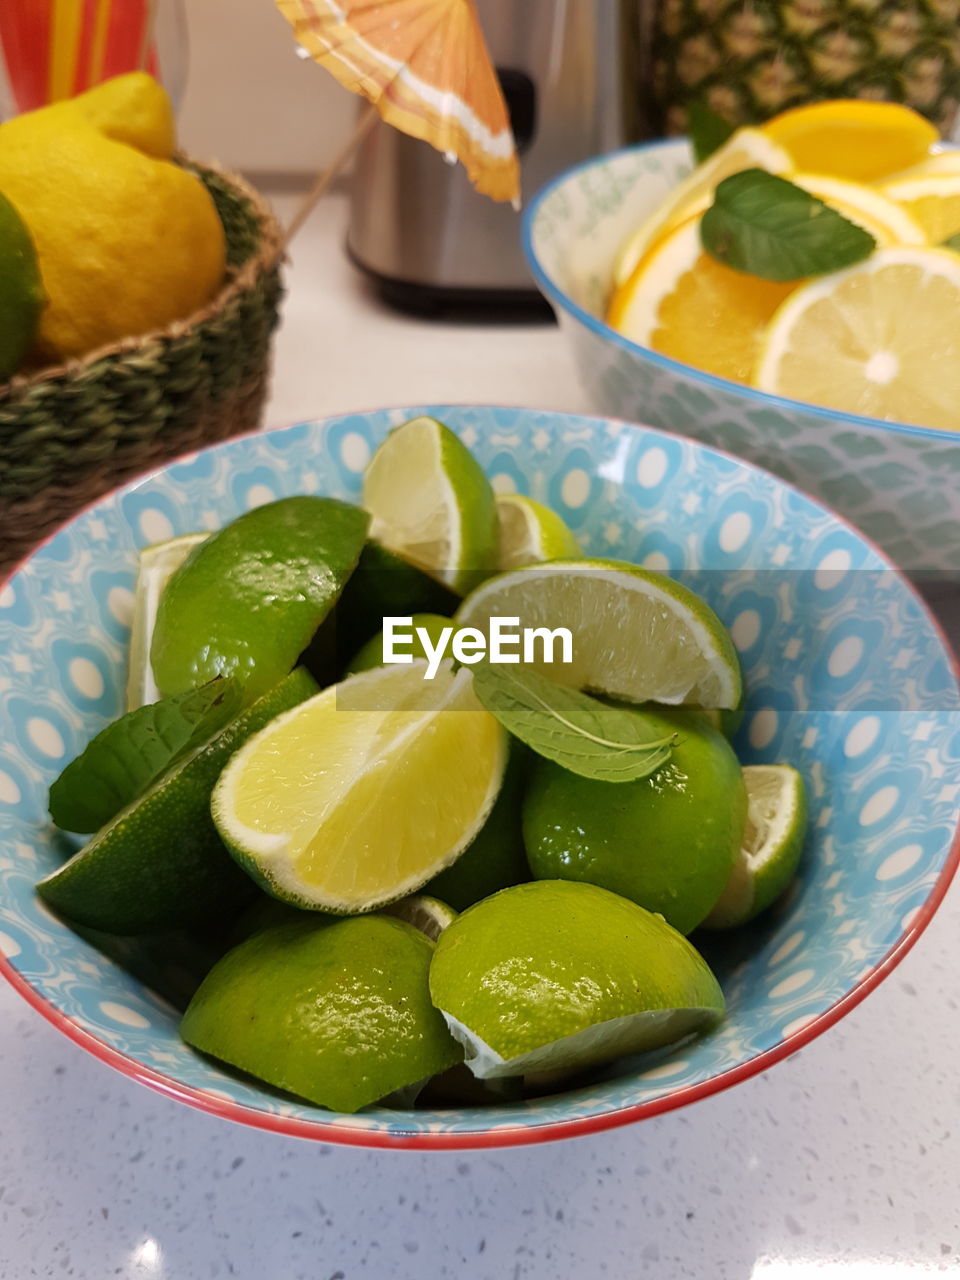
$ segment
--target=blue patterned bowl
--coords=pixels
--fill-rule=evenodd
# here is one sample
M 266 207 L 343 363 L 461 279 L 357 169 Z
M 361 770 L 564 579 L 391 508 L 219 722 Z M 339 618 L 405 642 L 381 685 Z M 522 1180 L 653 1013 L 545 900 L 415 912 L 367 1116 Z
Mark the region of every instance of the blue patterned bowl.
M 958 864 L 956 779 L 960 765 L 960 694 L 944 641 L 911 587 L 861 536 L 819 505 L 767 474 L 690 441 L 613 421 L 511 409 L 439 406 L 345 416 L 235 440 L 181 461 L 96 503 L 39 550 L 0 591 L 0 946 L 5 974 L 39 1012 L 95 1056 L 173 1097 L 229 1118 L 284 1133 L 369 1146 L 460 1147 L 526 1143 L 601 1129 L 686 1104 L 768 1067 L 835 1023 L 893 968 L 928 923 Z M 807 778 L 812 804 L 812 835 L 796 890 L 765 920 L 735 937 L 702 939 L 727 993 L 729 1016 L 714 1034 L 658 1056 L 621 1064 L 573 1091 L 521 1104 L 416 1112 L 372 1108 L 351 1118 L 264 1091 L 195 1054 L 178 1040 L 176 1012 L 157 993 L 48 913 L 33 893 L 34 882 L 64 856 L 45 814 L 47 786 L 60 769 L 121 706 L 137 547 L 171 535 L 217 527 L 253 505 L 301 491 L 358 499 L 365 462 L 390 426 L 420 412 L 435 413 L 461 434 L 499 488 L 531 493 L 559 510 L 592 554 L 617 556 L 680 573 L 706 596 L 730 625 L 746 670 L 750 700 L 737 747 L 746 761 L 794 761 Z
M 529 206 L 524 223 L 525 252 L 537 283 L 554 306 L 571 345 L 583 383 L 597 411 L 687 434 L 761 465 L 825 502 L 866 532 L 896 563 L 912 572 L 927 569 L 955 570 L 960 561 L 960 434 L 849 415 L 762 393 L 700 371 L 626 340 L 603 322 L 616 252 L 626 237 L 692 167 L 688 144 L 683 140 L 645 145 L 591 160 L 553 180 Z

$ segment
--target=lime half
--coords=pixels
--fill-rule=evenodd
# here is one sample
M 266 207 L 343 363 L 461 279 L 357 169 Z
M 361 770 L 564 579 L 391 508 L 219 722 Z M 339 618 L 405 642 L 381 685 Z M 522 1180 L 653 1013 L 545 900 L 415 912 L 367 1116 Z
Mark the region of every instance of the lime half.
M 370 536 L 461 594 L 496 568 L 497 522 L 493 491 L 480 466 L 453 432 L 435 419 L 420 416 L 398 427 L 390 433 L 372 458 L 364 478 L 363 501 L 372 518 Z
M 150 645 L 161 594 L 173 572 L 180 567 L 192 549 L 209 536 L 204 533 L 192 533 L 145 547 L 140 553 L 130 638 L 127 691 L 127 711 L 158 701 L 161 695 L 154 679 L 149 659 Z
M 499 723 L 476 701 L 469 668 L 454 674 L 448 661 L 430 682 L 424 681 L 425 661 L 405 666 L 385 666 L 350 677 L 277 719 L 238 751 L 222 774 L 212 797 L 212 812 L 220 834 L 239 862 L 273 895 L 297 905 L 348 913 L 364 912 L 412 893 L 456 858 L 480 830 L 499 792 L 506 758 L 506 736 Z
M 742 692 L 740 665 L 731 638 L 711 608 L 692 592 L 666 576 L 619 561 L 571 560 L 516 570 L 485 582 L 465 600 L 457 615 L 458 625 L 487 631 L 490 618 L 518 617 L 520 628 L 568 628 L 572 638 L 572 662 L 542 662 L 543 647 L 537 649 L 537 669 L 557 682 L 631 702 L 694 703 L 707 708 L 736 708 Z
M 807 799 L 803 778 L 795 768 L 787 765 L 753 765 L 742 768 L 747 794 L 747 819 L 742 845 L 727 887 L 703 923 L 708 928 L 728 928 L 747 922 L 771 905 L 787 887 L 795 874 L 801 857 L 807 827 Z
M 541 881 L 505 889 L 465 911 L 439 938 L 430 973 L 430 997 L 443 1014 L 454 1037 L 463 1044 L 466 1064 L 480 1078 L 575 1070 L 631 1053 L 655 1049 L 713 1025 L 724 1015 L 724 998 L 714 976 L 693 946 L 661 918 L 604 889 L 581 883 Z
M 539 562 L 577 558 L 581 554 L 579 545 L 573 533 L 556 513 L 538 501 L 520 494 L 506 494 L 496 496 L 499 535 L 497 569 L 504 571 Z

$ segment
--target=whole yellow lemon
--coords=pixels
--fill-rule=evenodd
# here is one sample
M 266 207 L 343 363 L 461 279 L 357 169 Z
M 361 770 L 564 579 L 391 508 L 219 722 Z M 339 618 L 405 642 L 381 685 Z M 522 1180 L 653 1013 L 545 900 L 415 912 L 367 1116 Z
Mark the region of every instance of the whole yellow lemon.
M 176 148 L 176 133 L 172 104 L 164 88 L 149 73 L 138 71 L 114 77 L 75 97 L 47 109 L 55 111 L 75 112 L 108 138 L 125 143 L 159 159 L 171 159 Z
M 209 301 L 224 277 L 226 240 L 213 200 L 199 179 L 173 163 L 153 158 L 132 147 L 106 137 L 76 115 L 52 109 L 26 115 L 0 126 L 0 188 L 19 210 L 34 239 L 48 302 L 41 318 L 36 351 L 43 360 L 76 357 L 126 336 L 136 336 L 186 317 Z
M 145 72 L 130 72 L 107 80 L 72 98 L 62 100 L 20 115 L 2 126 L 6 137 L 23 132 L 33 135 L 35 130 L 68 129 L 82 123 L 91 126 L 107 138 L 124 143 L 158 159 L 171 159 L 176 151 L 176 128 L 172 104 L 166 91 L 153 76 Z

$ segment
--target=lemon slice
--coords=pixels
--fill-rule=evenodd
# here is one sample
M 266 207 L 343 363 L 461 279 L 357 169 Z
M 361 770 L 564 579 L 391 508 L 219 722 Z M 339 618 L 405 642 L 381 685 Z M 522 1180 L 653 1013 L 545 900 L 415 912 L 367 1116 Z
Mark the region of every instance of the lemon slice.
M 827 174 L 794 172 L 788 175 L 788 180 L 816 197 L 870 233 L 881 246 L 900 244 L 924 245 L 929 242 L 923 228 L 903 207 L 874 187 Z M 690 218 L 700 215 L 712 204 L 712 193 L 701 195 L 683 211 Z
M 499 535 L 497 565 L 499 572 L 538 562 L 577 557 L 580 553 L 580 547 L 573 533 L 556 513 L 541 503 L 520 494 L 508 494 L 496 496 Z
M 391 432 L 372 458 L 364 477 L 363 502 L 372 517 L 370 536 L 392 551 L 461 593 L 496 569 L 497 521 L 493 492 L 480 466 L 453 432 L 435 419 L 420 416 L 403 424 Z
M 457 615 L 458 625 L 486 630 L 492 617 L 518 617 L 520 628 L 569 628 L 572 638 L 572 662 L 531 663 L 556 682 L 634 702 L 697 703 L 703 707 L 736 708 L 743 688 L 736 650 L 722 623 L 704 601 L 669 577 L 619 561 L 584 560 L 559 562 L 517 570 L 491 579 L 466 599 Z
M 928 243 L 923 227 L 901 205 L 868 185 L 821 173 L 795 173 L 790 175 L 789 180 L 824 202 L 873 235 L 879 246 L 897 245 L 924 245 Z
M 454 675 L 448 661 L 432 681 L 424 681 L 425 661 L 382 667 L 350 677 L 275 720 L 233 757 L 216 786 L 210 807 L 221 836 L 238 861 L 275 896 L 298 905 L 349 913 L 366 911 L 410 894 L 450 863 L 476 837 L 497 796 L 506 762 L 506 736 L 498 723 L 475 699 L 469 667 Z
M 960 230 L 960 172 L 948 173 L 935 173 L 912 177 L 902 177 L 883 184 L 879 189 L 885 196 L 899 204 L 923 229 L 930 244 L 939 245 Z
M 790 156 L 792 168 L 831 174 L 844 178 L 869 182 L 920 162 L 940 137 L 934 126 L 916 112 L 900 104 L 855 99 L 835 99 L 801 106 L 784 112 L 765 123 L 760 130 L 768 140 L 780 146 Z
M 150 648 L 160 597 L 167 582 L 174 572 L 184 561 L 192 549 L 209 536 L 204 533 L 191 533 L 142 548 L 140 554 L 131 627 L 126 698 L 128 711 L 157 701 L 161 696 L 156 684 L 149 659 Z
M 755 385 L 762 390 L 847 412 L 939 428 L 956 429 L 960 423 L 960 364 L 954 358 L 954 329 L 960 308 L 960 255 L 939 248 L 883 248 L 859 265 L 812 281 L 795 292 L 773 317 L 757 369 Z
M 686 208 L 704 197 L 709 204 L 715 188 L 722 179 L 749 168 L 761 168 L 776 174 L 786 173 L 793 165 L 788 153 L 758 129 L 740 128 L 721 147 L 670 192 L 665 202 L 641 224 L 623 245 L 615 261 L 613 273 L 614 283 L 619 286 L 626 282 L 651 246 L 687 217 Z
M 742 846 L 726 889 L 703 923 L 706 928 L 726 928 L 745 923 L 770 906 L 785 890 L 795 874 L 801 857 L 807 824 L 807 800 L 803 779 L 797 770 L 787 765 L 744 766 L 742 773 L 747 793 L 747 819 Z
M 607 322 L 632 341 L 720 377 L 746 383 L 752 374 L 767 324 L 784 299 L 797 287 L 795 283 L 771 282 L 740 273 L 718 263 L 703 250 L 700 240 L 699 216 L 673 230 L 643 260 L 629 280 L 613 295 Z

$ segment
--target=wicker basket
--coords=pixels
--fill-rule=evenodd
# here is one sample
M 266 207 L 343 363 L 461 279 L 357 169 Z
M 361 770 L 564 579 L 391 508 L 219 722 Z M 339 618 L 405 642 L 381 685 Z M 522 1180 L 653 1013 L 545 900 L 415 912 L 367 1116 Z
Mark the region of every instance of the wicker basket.
M 269 378 L 271 346 L 282 291 L 280 269 L 283 251 L 279 224 L 254 190 L 237 178 L 209 165 L 199 166 L 184 158 L 181 162 L 197 174 L 211 192 L 226 231 L 228 273 L 223 289 L 205 309 L 167 328 L 102 349 L 81 360 L 0 385 L 0 578 L 41 539 L 79 509 L 125 480 L 180 455 L 258 426 Z

